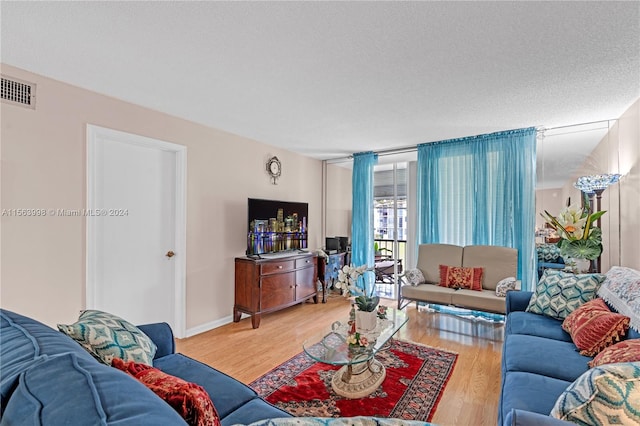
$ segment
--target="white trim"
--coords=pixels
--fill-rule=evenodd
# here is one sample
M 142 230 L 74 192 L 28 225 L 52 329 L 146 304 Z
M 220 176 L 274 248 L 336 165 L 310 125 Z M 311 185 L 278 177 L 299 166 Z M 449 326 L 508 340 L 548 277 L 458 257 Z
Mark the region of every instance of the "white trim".
M 186 330 L 186 338 L 209 331 L 224 325 L 229 324 L 233 322 L 233 316 L 229 315 L 220 319 L 203 324 L 197 326 Z
M 191 337 L 195 335 L 203 333 L 225 325 L 229 324 L 233 322 L 233 316 L 230 315 L 217 320 L 206 323 L 186 330 L 185 338 Z M 241 316 L 241 320 L 246 318 L 250 318 L 250 315 L 242 313 Z
M 176 144 L 151 138 L 97 126 L 87 123 L 86 137 L 87 145 L 87 209 L 95 208 L 96 178 L 95 172 L 97 164 L 96 147 L 98 139 L 107 138 L 129 144 L 172 152 L 176 153 L 175 224 L 176 254 L 173 259 L 175 263 L 174 292 L 174 335 L 178 338 L 183 338 L 186 333 L 185 309 L 186 301 L 186 195 L 187 169 L 187 150 L 186 146 Z M 97 259 L 92 256 L 96 253 L 95 244 L 95 217 L 89 216 L 86 219 L 86 264 L 85 303 L 87 308 L 96 306 L 94 282 L 96 282 L 95 272 Z

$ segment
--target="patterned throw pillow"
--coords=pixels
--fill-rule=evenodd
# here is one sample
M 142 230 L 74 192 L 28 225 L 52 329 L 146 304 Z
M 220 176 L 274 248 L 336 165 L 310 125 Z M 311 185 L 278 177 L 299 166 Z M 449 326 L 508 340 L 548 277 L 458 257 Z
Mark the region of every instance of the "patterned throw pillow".
M 177 411 L 189 425 L 206 426 L 220 426 L 219 416 L 206 390 L 197 384 L 188 382 L 180 378 L 168 374 L 154 367 L 130 361 L 126 362 L 118 358 L 113 358 L 112 366 L 129 374 L 144 384 Z
M 444 287 L 455 288 L 464 288 L 478 291 L 482 291 L 482 282 L 483 268 L 477 267 L 457 267 L 453 266 L 439 265 L 440 275 L 440 280 L 439 285 Z
M 619 342 L 604 349 L 591 361 L 587 364 L 591 368 L 606 364 L 626 362 L 640 362 L 640 339 L 627 339 Z
M 599 274 L 574 274 L 556 270 L 546 269 L 536 288 L 525 311 L 549 316 L 558 319 L 564 319 L 579 306 L 595 297 L 598 288 L 604 279 L 604 276 Z
M 501 297 L 506 297 L 506 294 L 508 291 L 515 290 L 517 281 L 515 277 L 509 277 L 503 279 L 499 281 L 496 287 L 496 296 Z
M 629 316 L 631 318 L 630 327 L 640 332 L 640 272 L 631 268 L 618 266 L 613 266 L 605 275 L 606 279 L 598 291 L 598 295 L 602 298 L 619 313 Z
M 580 306 L 566 317 L 561 327 L 571 335 L 573 342 L 580 351 L 580 355 L 590 356 L 594 356 L 603 349 L 611 345 L 625 335 L 629 327 L 630 318 L 617 313 L 611 312 L 605 302 L 599 297 Z
M 138 328 L 121 318 L 105 312 L 96 310 L 85 310 L 79 317 L 78 321 L 71 325 L 57 324 L 58 329 L 76 341 L 95 357 L 110 366 L 113 358 L 120 358 L 127 361 L 134 361 L 153 366 L 153 359 L 157 349 L 153 341 Z
M 635 425 L 640 424 L 640 412 L 637 408 L 640 400 L 640 363 L 628 363 L 610 364 L 590 369 L 573 382 L 560 396 L 556 402 L 550 414 L 553 417 L 570 422 L 585 425 Z
M 426 281 L 423 274 L 421 270 L 416 268 L 417 269 L 411 269 L 406 271 L 405 274 L 405 279 L 406 277 L 408 283 L 413 286 L 416 286 L 425 282 Z
M 559 247 L 555 244 L 544 244 L 537 247 L 536 248 L 537 255 L 540 262 L 545 262 L 554 263 L 558 261 L 560 257 L 560 251 Z

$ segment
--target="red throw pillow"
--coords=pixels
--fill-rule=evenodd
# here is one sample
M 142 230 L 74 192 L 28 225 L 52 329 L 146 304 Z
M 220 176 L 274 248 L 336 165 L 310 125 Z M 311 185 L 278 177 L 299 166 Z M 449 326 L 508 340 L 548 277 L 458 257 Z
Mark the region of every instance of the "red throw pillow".
M 478 291 L 482 291 L 482 282 L 483 268 L 477 267 L 457 267 L 453 266 L 439 265 L 440 273 L 440 280 L 439 285 L 444 287 L 455 288 L 464 288 Z
M 630 318 L 617 313 L 611 312 L 605 302 L 599 297 L 581 305 L 566 317 L 562 325 L 563 329 L 570 334 L 574 343 L 580 351 L 580 354 L 587 356 L 594 356 L 605 348 L 620 340 L 626 333 L 629 327 Z
M 627 339 L 619 342 L 604 349 L 591 361 L 587 364 L 591 368 L 605 364 L 628 362 L 640 362 L 640 339 Z
M 174 408 L 185 420 L 189 425 L 206 426 L 220 426 L 220 420 L 217 412 L 206 390 L 197 384 L 188 382 L 180 378 L 167 374 L 156 368 L 143 364 L 130 361 L 126 362 L 118 358 L 113 358 L 112 366 L 129 374 L 144 384 L 161 398 Z

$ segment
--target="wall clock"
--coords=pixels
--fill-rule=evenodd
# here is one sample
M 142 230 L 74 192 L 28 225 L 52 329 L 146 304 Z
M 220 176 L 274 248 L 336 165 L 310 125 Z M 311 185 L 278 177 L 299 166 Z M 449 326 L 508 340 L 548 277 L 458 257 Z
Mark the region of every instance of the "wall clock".
M 266 169 L 272 179 L 272 182 L 274 185 L 277 184 L 277 180 L 281 175 L 281 168 L 282 168 L 280 160 L 276 156 L 272 156 L 267 162 L 266 165 Z

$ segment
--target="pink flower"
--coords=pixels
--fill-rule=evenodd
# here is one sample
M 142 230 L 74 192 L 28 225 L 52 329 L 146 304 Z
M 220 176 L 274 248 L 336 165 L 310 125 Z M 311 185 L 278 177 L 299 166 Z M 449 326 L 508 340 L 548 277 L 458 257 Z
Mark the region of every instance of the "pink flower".
M 367 338 L 363 336 L 360 336 L 359 343 L 360 346 L 367 347 L 369 344 L 369 342 Z

